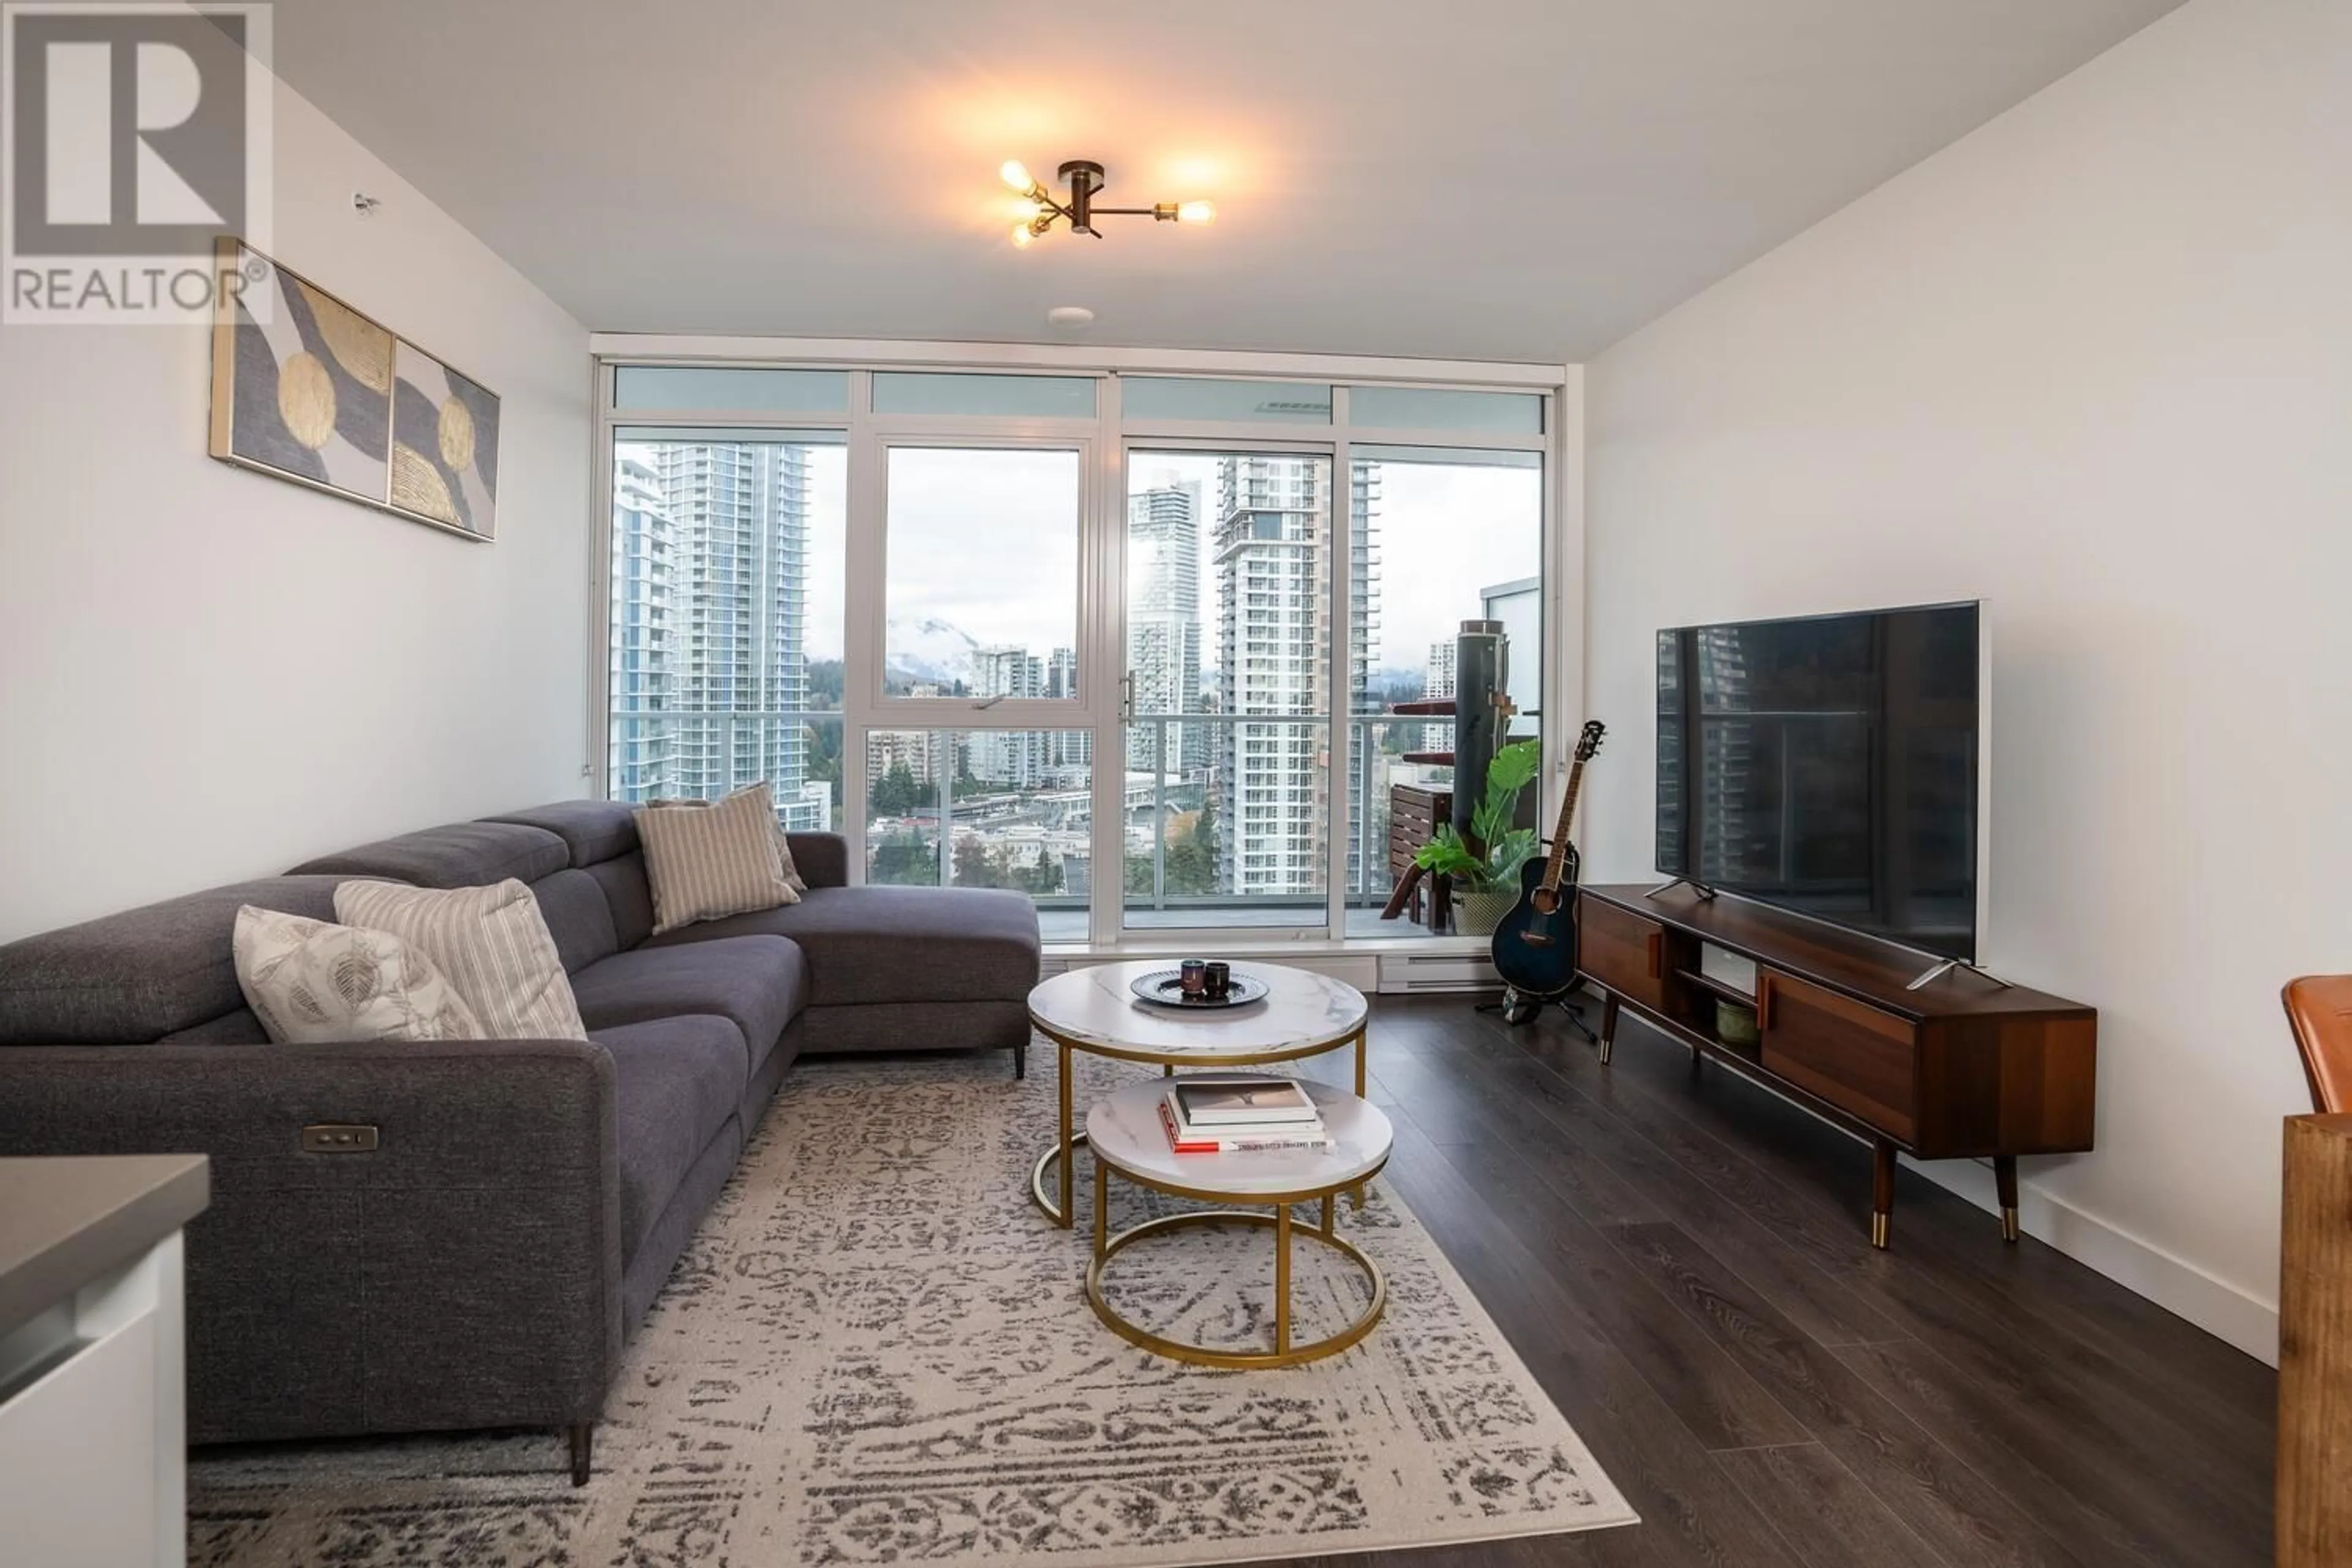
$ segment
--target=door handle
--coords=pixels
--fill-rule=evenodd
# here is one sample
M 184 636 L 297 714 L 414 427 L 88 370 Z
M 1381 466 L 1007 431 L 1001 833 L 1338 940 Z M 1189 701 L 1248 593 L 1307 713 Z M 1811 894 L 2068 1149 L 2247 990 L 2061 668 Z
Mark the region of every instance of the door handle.
M 1757 984 L 1756 1016 L 1759 1033 L 1772 1028 L 1772 1017 L 1774 999 L 1773 978 L 1769 972 L 1759 970 Z
M 1648 934 L 1646 941 L 1646 960 L 1648 978 L 1654 980 L 1663 979 L 1663 931 L 1654 931 Z
M 1120 696 L 1118 707 L 1119 722 L 1123 725 L 1132 723 L 1135 717 L 1135 675 L 1130 672 L 1122 677 L 1120 683 Z

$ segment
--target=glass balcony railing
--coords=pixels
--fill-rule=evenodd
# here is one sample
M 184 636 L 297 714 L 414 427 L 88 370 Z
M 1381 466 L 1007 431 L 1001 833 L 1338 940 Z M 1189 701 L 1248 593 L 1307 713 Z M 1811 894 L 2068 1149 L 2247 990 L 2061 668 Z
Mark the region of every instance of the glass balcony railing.
M 1324 928 L 1329 868 L 1329 721 L 1316 716 L 1185 714 L 1143 715 L 1130 721 L 1115 754 L 1125 778 L 1118 842 L 1123 923 L 1129 929 Z M 1034 899 L 1048 942 L 1087 941 L 1098 836 L 1093 825 L 1096 738 L 1089 731 L 866 730 L 866 880 L 877 882 L 1012 888 Z M 614 799 L 713 798 L 764 779 L 773 786 L 780 818 L 790 831 L 843 831 L 845 718 L 838 710 L 633 709 L 610 714 L 609 784 Z M 1391 889 L 1391 803 L 1395 787 L 1449 788 L 1450 769 L 1404 760 L 1441 735 L 1429 719 L 1366 714 L 1345 717 L 1346 758 L 1338 780 L 1348 795 L 1344 935 L 1402 937 L 1431 934 L 1410 920 L 1379 921 Z M 1242 800 L 1220 774 L 1241 766 L 1258 773 Z M 1217 839 L 1234 839 L 1238 814 L 1240 837 L 1219 847 L 1188 840 L 1206 817 Z M 1219 731 L 1239 724 L 1251 731 L 1228 748 Z

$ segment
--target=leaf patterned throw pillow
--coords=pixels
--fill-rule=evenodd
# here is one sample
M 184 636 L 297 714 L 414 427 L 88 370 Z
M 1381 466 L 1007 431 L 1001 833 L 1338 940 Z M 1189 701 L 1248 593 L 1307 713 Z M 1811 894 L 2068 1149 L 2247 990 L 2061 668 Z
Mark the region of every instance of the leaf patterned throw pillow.
M 280 1044 L 403 1040 L 478 1039 L 487 1037 L 472 1009 L 423 954 L 394 934 L 245 906 L 238 910 L 232 941 L 239 988 L 272 1041 Z

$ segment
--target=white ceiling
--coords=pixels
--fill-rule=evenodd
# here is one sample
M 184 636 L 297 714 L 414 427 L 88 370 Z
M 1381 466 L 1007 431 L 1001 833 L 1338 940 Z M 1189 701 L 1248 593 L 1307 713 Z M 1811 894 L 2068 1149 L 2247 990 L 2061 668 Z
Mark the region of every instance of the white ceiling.
M 1046 310 L 1076 303 L 1097 312 L 1085 339 L 1104 343 L 1579 362 L 2149 23 L 2179 0 L 278 0 L 275 47 L 279 73 L 593 329 L 1053 342 Z M 996 165 L 1011 155 L 1044 174 L 1069 157 L 1105 163 L 1114 205 L 1207 195 L 1220 207 L 1210 228 L 1107 219 L 1102 241 L 1059 235 L 1017 253 Z

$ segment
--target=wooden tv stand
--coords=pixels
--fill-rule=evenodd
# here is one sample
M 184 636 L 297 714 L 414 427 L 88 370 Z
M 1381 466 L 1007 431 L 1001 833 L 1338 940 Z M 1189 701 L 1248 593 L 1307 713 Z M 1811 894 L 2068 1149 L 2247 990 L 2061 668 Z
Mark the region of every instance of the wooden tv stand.
M 1920 1158 L 1990 1158 L 1995 1165 L 2004 1240 L 2017 1240 L 2017 1156 L 2087 1152 L 2093 1145 L 2096 1016 L 2093 1008 L 1958 969 L 1916 990 L 1906 988 L 1932 961 L 1886 942 L 1725 895 L 1709 897 L 1686 885 L 1580 887 L 1579 925 L 1582 973 L 1605 994 L 1600 1059 L 1608 1062 L 1620 1008 L 1627 1008 L 1691 1047 L 1694 1064 L 1709 1056 L 1873 1143 L 1874 1160 L 1872 1244 L 1888 1246 L 1896 1152 Z M 1753 994 L 1701 973 L 1701 944 L 1727 950 L 1756 963 Z M 1756 1045 L 1726 1040 L 1717 1027 L 1717 1003 L 1726 999 L 1753 1009 L 1759 1029 Z

